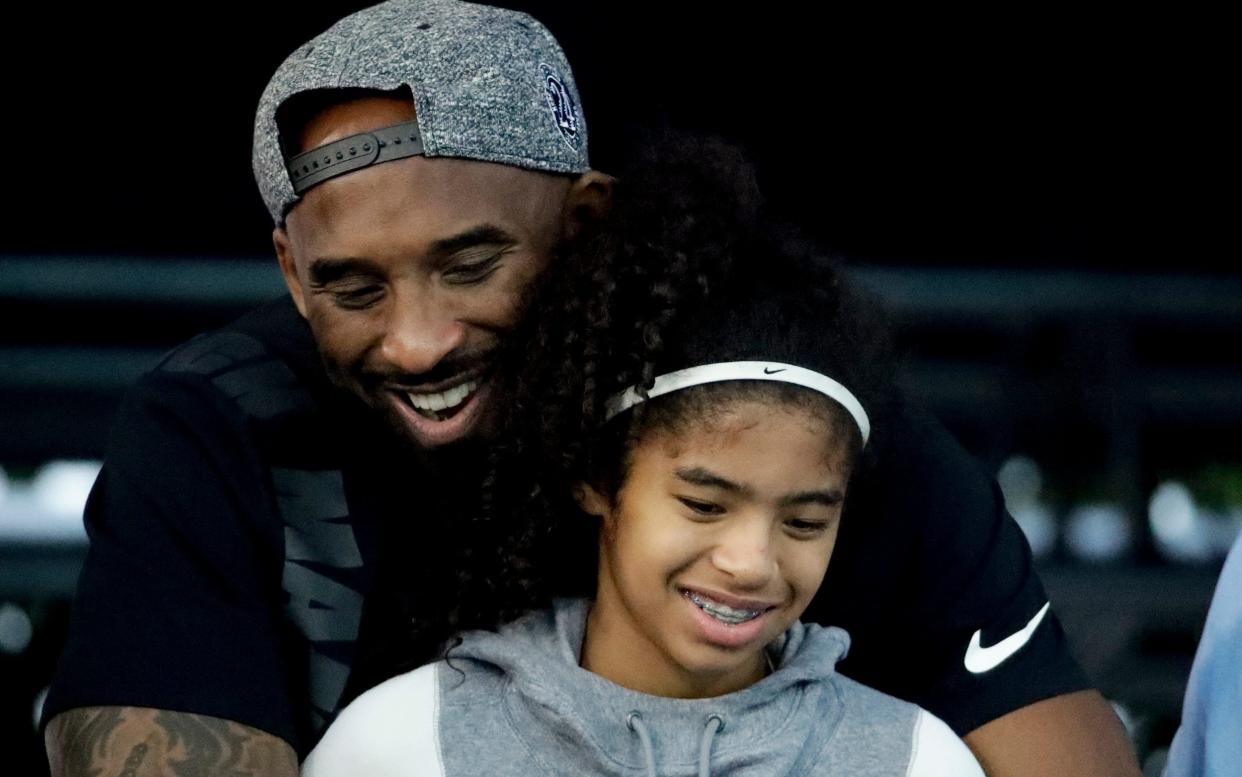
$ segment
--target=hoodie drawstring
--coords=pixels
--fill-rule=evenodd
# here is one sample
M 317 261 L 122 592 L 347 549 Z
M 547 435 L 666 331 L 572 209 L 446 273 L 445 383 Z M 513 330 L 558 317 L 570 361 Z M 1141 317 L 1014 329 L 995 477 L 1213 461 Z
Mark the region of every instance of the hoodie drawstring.
M 646 768 L 649 777 L 658 777 L 656 770 L 654 751 L 650 736 L 640 713 L 632 710 L 626 717 L 625 721 L 628 728 L 638 736 L 643 749 Z
M 714 713 L 708 716 L 700 741 L 698 773 L 700 777 L 710 777 L 710 763 L 711 749 L 715 736 L 724 729 L 724 719 L 719 715 Z M 648 777 L 657 777 L 654 749 L 650 735 L 641 715 L 638 711 L 631 711 L 625 718 L 626 727 L 638 736 L 643 752 Z
M 710 760 L 711 748 L 715 735 L 724 729 L 724 719 L 715 713 L 708 717 L 701 739 L 699 757 L 699 777 L 710 777 Z

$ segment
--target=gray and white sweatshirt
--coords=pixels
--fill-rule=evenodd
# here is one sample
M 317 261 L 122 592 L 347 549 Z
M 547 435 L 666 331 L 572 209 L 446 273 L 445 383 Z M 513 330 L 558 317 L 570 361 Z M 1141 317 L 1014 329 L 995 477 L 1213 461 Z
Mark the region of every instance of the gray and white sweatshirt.
M 843 629 L 796 623 L 770 651 L 776 671 L 751 687 L 716 698 L 684 699 L 657 697 L 625 689 L 578 666 L 589 601 L 561 600 L 550 610 L 530 614 L 496 632 L 471 632 L 444 660 L 392 679 L 363 694 L 343 711 L 302 766 L 302 777 L 492 776 L 607 775 L 678 777 L 803 775 L 931 777 L 982 777 L 983 772 L 963 742 L 943 722 L 917 707 L 838 675 L 834 666 L 847 652 L 849 639 Z

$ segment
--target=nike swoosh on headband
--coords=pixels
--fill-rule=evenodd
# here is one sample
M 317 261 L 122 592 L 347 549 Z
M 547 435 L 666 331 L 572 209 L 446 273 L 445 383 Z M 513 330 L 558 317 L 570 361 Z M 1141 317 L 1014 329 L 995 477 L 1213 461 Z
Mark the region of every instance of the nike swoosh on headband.
M 743 380 L 761 380 L 799 385 L 827 396 L 840 404 L 857 423 L 864 446 L 871 432 L 869 418 L 860 402 L 844 385 L 825 375 L 802 367 L 782 363 L 751 361 L 736 361 L 700 365 L 657 376 L 647 394 L 648 400 L 693 386 L 716 382 Z M 606 403 L 606 419 L 610 419 L 645 400 L 636 387 L 632 386 L 608 399 Z
M 973 674 L 982 674 L 994 669 L 1017 652 L 1028 643 L 1050 608 L 1050 602 L 1044 605 L 1023 628 L 989 647 L 981 646 L 982 630 L 975 631 L 967 648 L 964 663 L 967 670 Z

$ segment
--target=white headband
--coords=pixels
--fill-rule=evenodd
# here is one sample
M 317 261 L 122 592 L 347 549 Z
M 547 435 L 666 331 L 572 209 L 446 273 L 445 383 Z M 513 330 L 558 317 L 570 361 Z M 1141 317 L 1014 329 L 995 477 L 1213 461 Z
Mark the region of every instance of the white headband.
M 649 399 L 694 386 L 717 382 L 743 380 L 773 381 L 798 385 L 818 392 L 834 400 L 844 407 L 857 423 L 864 446 L 869 438 L 870 428 L 869 418 L 857 398 L 842 384 L 818 372 L 792 365 L 773 362 L 742 361 L 699 365 L 658 376 L 646 394 Z M 636 387 L 630 387 L 608 399 L 606 403 L 606 419 L 610 419 L 644 401 Z

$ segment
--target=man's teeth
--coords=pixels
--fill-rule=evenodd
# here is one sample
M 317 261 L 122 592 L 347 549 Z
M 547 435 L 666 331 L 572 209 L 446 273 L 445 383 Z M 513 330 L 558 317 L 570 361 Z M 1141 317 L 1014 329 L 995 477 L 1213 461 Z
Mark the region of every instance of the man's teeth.
M 763 610 L 756 610 L 736 609 L 724 604 L 710 600 L 691 592 L 687 594 L 690 601 L 712 617 L 726 624 L 735 625 L 751 620 L 762 614 Z
M 425 393 L 407 392 L 408 400 L 413 407 L 424 414 L 438 419 L 438 414 L 443 411 L 451 411 L 459 405 L 480 386 L 478 381 L 468 381 L 443 392 L 433 393 Z

